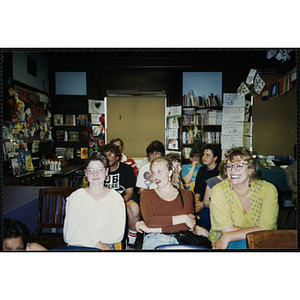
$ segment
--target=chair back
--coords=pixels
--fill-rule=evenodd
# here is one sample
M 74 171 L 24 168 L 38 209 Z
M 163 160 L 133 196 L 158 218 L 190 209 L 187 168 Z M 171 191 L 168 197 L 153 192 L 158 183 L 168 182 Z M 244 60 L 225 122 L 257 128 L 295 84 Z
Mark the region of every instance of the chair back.
M 264 231 L 259 231 L 248 233 L 246 236 L 247 248 L 250 249 L 297 249 L 297 230 L 268 230 Z
M 43 188 L 39 190 L 39 199 L 38 216 L 38 220 L 37 233 L 51 232 L 53 228 L 55 233 L 57 228 L 63 228 L 63 224 L 65 216 L 65 209 L 66 199 L 70 194 L 76 190 L 75 188 L 67 187 L 50 187 L 48 188 Z

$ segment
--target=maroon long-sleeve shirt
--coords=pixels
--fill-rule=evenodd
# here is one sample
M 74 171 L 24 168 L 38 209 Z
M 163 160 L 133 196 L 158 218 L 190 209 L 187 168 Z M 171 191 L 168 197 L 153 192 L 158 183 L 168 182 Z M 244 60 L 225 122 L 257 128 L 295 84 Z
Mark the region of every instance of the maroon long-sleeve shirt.
M 194 210 L 193 199 L 192 193 L 185 189 L 181 189 L 182 196 L 184 200 L 184 208 L 182 205 L 179 194 L 175 199 L 171 201 L 167 201 L 161 198 L 157 194 L 154 189 L 146 189 L 141 192 L 140 198 L 140 203 L 141 213 L 144 220 L 146 224 L 149 228 L 162 228 L 162 233 L 172 233 L 177 232 L 181 230 L 189 230 L 189 227 L 185 224 L 173 225 L 172 216 L 176 215 L 187 214 L 193 214 Z

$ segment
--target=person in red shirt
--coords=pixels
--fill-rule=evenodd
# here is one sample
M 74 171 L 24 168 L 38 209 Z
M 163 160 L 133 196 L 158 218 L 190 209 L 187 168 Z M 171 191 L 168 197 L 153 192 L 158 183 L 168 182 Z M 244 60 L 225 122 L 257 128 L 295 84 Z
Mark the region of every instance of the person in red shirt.
M 121 155 L 120 162 L 121 162 L 125 163 L 129 165 L 133 168 L 135 176 L 137 176 L 139 171 L 135 161 L 131 158 L 127 156 L 123 153 L 124 149 L 124 142 L 119 138 L 115 138 L 110 141 L 110 144 L 112 144 L 116 145 L 119 149 L 121 153 Z

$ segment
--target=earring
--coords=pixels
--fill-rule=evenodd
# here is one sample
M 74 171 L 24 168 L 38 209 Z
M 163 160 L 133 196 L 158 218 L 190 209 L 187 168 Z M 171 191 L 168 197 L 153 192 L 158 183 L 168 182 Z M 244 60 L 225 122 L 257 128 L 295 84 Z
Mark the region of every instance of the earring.
M 87 177 L 85 176 L 83 179 L 84 184 L 88 184 L 89 182 Z
M 249 181 L 248 186 L 251 187 L 252 182 L 251 175 L 249 177 Z

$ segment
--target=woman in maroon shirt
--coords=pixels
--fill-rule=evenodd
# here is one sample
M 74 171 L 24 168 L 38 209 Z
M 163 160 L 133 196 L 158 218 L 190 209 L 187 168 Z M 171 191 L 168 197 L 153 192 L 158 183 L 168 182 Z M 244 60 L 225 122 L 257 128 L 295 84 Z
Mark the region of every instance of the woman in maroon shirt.
M 139 232 L 146 232 L 143 243 L 143 249 L 154 249 L 158 246 L 174 244 L 178 244 L 177 240 L 174 236 L 176 233 L 182 230 L 194 230 L 194 233 L 208 236 L 208 232 L 206 230 L 195 225 L 193 198 L 192 193 L 185 189 L 180 189 L 180 175 L 173 168 L 172 163 L 167 157 L 159 157 L 152 160 L 150 168 L 153 179 L 156 183 L 157 187 L 156 189 L 147 189 L 142 191 L 140 198 L 140 205 L 142 216 L 144 221 L 137 222 L 136 227 Z M 183 200 L 183 204 L 179 192 L 181 192 Z

